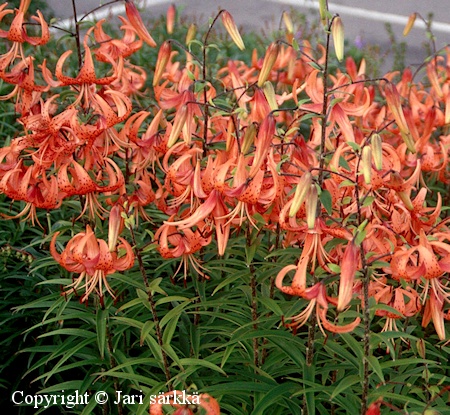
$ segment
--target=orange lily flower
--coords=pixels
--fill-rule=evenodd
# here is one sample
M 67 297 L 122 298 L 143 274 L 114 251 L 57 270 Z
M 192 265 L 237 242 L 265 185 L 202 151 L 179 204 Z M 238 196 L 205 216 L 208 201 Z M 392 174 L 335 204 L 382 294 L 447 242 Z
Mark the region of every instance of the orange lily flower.
M 139 176 L 134 181 L 134 183 L 138 188 L 132 193 L 128 195 L 129 207 L 135 211 L 136 223 L 138 222 L 139 214 L 145 220 L 150 222 L 151 220 L 147 214 L 144 208 L 146 206 L 153 202 L 156 198 L 156 194 L 153 190 L 153 187 L 150 178 L 154 181 L 159 188 L 161 188 L 161 185 L 157 179 L 145 170 L 143 170 Z
M 115 60 L 120 57 L 125 58 L 131 55 L 137 51 L 142 47 L 142 40 L 135 40 L 136 36 L 135 35 L 136 31 L 124 17 L 118 16 L 123 23 L 120 29 L 124 31 L 123 39 L 112 38 L 103 31 L 103 25 L 107 19 L 103 19 L 97 22 L 93 29 L 89 29 L 88 33 L 93 30 L 95 40 L 99 46 L 95 49 L 94 53 L 97 59 L 98 60 L 104 62 L 110 62 L 111 58 Z
M 21 160 L 16 167 L 11 169 L 4 174 L 0 182 L 0 191 L 9 197 L 14 200 L 22 200 L 26 202 L 26 205 L 22 211 L 16 215 L 12 216 L 3 216 L 9 219 L 13 219 L 22 217 L 27 214 L 24 220 L 31 219 L 33 226 L 36 221 L 40 225 L 36 215 L 36 208 L 46 209 L 47 210 L 54 209 L 60 206 L 61 202 L 56 177 L 52 176 L 48 179 L 45 171 L 38 165 L 33 165 L 26 168 Z
M 81 217 L 89 206 L 90 218 L 96 217 L 98 209 L 105 212 L 105 209 L 97 202 L 96 192 L 112 192 L 124 185 L 124 177 L 119 167 L 111 159 L 105 158 L 104 161 L 105 162 L 98 174 L 97 181 L 109 180 L 109 184 L 102 186 L 99 185 L 91 178 L 86 169 L 74 160 L 69 163 L 63 164 L 59 169 L 57 177 L 59 190 L 67 197 L 75 195 L 86 195 L 86 202 L 80 215 Z M 69 172 L 72 177 L 72 180 L 69 179 Z M 69 167 L 71 163 L 74 167 Z
M 13 44 L 8 52 L 0 56 L 0 74 L 3 74 L 5 70 L 17 57 L 21 57 L 22 61 L 26 59 L 23 50 L 23 43 L 27 42 L 34 46 L 43 45 L 48 42 L 50 38 L 50 34 L 48 26 L 40 11 L 37 11 L 37 15 L 31 18 L 41 26 L 41 37 L 31 37 L 27 34 L 23 20 L 31 2 L 31 0 L 21 0 L 19 8 L 15 10 L 15 14 L 16 14 L 11 24 L 9 31 L 0 30 L 0 38 L 5 38 L 13 42 Z M 5 16 L 14 12 L 13 10 L 3 10 L 7 7 L 8 3 L 0 4 L 0 22 Z
M 122 147 L 128 147 L 132 148 L 133 165 L 130 172 L 134 173 L 134 170 L 141 170 L 151 166 L 152 171 L 155 172 L 155 162 L 159 161 L 160 154 L 156 148 L 157 140 L 159 136 L 158 129 L 162 121 L 162 110 L 159 110 L 145 131 L 140 137 L 139 132 L 144 128 L 142 125 L 144 121 L 150 114 L 148 111 L 141 111 L 129 116 L 119 135 L 119 145 Z
M 203 222 L 199 222 L 195 231 L 189 228 L 178 229 L 169 222 L 165 222 L 157 231 L 154 238 L 158 244 L 158 250 L 163 258 L 181 258 L 182 260 L 173 277 L 174 279 L 183 265 L 184 276 L 184 280 L 187 279 L 189 263 L 197 273 L 203 277 L 208 278 L 206 274 L 203 272 L 204 268 L 194 254 L 204 246 L 207 246 L 211 241 L 211 233 L 208 226 Z
M 90 49 L 85 42 L 84 47 L 85 51 L 83 64 L 77 76 L 74 78 L 63 74 L 63 67 L 66 60 L 73 52 L 72 50 L 68 50 L 62 54 L 57 63 L 55 70 L 55 77 L 59 80 L 60 86 L 80 86 L 78 97 L 72 105 L 76 105 L 83 100 L 83 108 L 87 108 L 91 106 L 93 102 L 97 102 L 95 89 L 92 88 L 93 85 L 109 85 L 121 76 L 123 68 L 123 59 L 120 55 L 118 59 L 118 63 L 111 58 L 107 59 L 112 66 L 114 71 L 112 75 L 100 78 L 97 78 L 95 72 L 93 59 Z
M 404 318 L 415 316 L 421 311 L 422 307 L 418 292 L 410 286 L 404 288 L 401 286 L 394 288 L 393 286 L 386 283 L 387 279 L 384 277 L 370 282 L 369 289 L 369 296 L 374 298 L 378 304 L 384 304 L 394 309 L 394 311 L 388 311 L 384 309 L 378 309 L 374 312 L 377 316 L 386 317 L 386 322 L 382 330 L 383 331 L 398 331 L 397 320 Z
M 37 85 L 35 82 L 33 58 L 29 57 L 15 65 L 9 73 L 5 74 L 0 74 L 0 76 L 4 81 L 16 85 L 10 93 L 0 97 L 0 100 L 8 100 L 16 96 L 16 102 L 15 107 L 16 111 L 24 116 L 28 114 L 32 106 L 38 102 L 39 102 L 40 93 L 46 91 L 50 87 Z
M 337 90 L 334 93 L 335 102 L 331 108 L 328 118 L 330 125 L 327 129 L 327 136 L 331 136 L 332 129 L 337 125 L 339 131 L 347 142 L 355 142 L 355 137 L 352 124 L 350 120 L 349 116 L 362 116 L 369 107 L 371 103 L 370 95 L 365 87 L 354 88 L 354 86 L 346 87 L 342 87 L 342 90 L 336 89 L 341 85 L 348 82 L 347 77 L 342 77 L 337 80 L 333 89 Z M 323 104 L 323 80 L 319 76 L 319 70 L 313 70 L 307 78 L 305 91 L 309 96 L 313 103 L 307 103 L 300 106 L 299 109 L 303 109 L 309 112 L 314 112 L 321 113 Z M 313 140 L 315 145 L 320 143 L 320 128 L 314 128 L 315 134 Z M 355 91 L 359 93 L 354 96 L 354 102 L 348 101 Z
M 342 325 L 336 325 L 327 320 L 327 314 L 329 307 L 329 302 L 334 303 L 333 299 L 326 295 L 326 290 L 325 285 L 319 282 L 308 289 L 305 298 L 310 301 L 305 310 L 299 314 L 295 316 L 287 318 L 287 320 L 292 320 L 292 323 L 285 324 L 285 326 L 294 328 L 294 332 L 300 327 L 307 323 L 307 322 L 315 308 L 317 315 L 319 328 L 326 337 L 325 330 L 335 333 L 345 333 L 353 331 L 360 323 L 361 320 L 358 316 L 353 322 Z
M 198 199 L 205 199 L 209 196 L 203 190 L 201 183 L 201 177 L 200 162 L 199 158 L 202 150 L 194 147 L 183 154 L 169 166 L 168 161 L 174 150 L 185 147 L 183 143 L 179 143 L 167 152 L 163 160 L 163 167 L 166 172 L 165 187 L 175 198 L 167 202 L 171 206 L 180 206 L 189 198 L 191 201 L 191 210 L 194 210 L 198 205 Z
M 107 280 L 107 276 L 115 272 L 127 270 L 133 266 L 135 258 L 132 248 L 124 238 L 120 237 L 116 237 L 119 243 L 110 249 L 107 242 L 102 239 L 97 239 L 89 224 L 84 232 L 79 233 L 70 240 L 61 254 L 56 251 L 56 239 L 60 232 L 56 232 L 52 238 L 50 246 L 50 251 L 54 259 L 63 267 L 69 271 L 80 274 L 73 283 L 66 287 L 65 295 L 75 293 L 79 290 L 84 289 L 84 293 L 81 298 L 81 302 L 87 301 L 89 295 L 95 291 L 103 303 L 104 288 L 114 299 L 116 298 Z M 125 255 L 119 256 L 121 250 L 125 250 Z
M 450 271 L 450 266 L 449 262 L 450 254 L 450 245 L 438 240 L 429 240 L 421 228 L 419 241 L 418 245 L 413 246 L 408 249 L 403 247 L 395 252 L 392 258 L 391 263 L 392 274 L 394 278 L 398 280 L 403 279 L 406 281 L 411 281 L 422 277 L 427 281 L 435 281 L 445 273 Z M 435 251 L 442 257 L 440 260 Z M 448 293 L 446 297 L 450 296 Z

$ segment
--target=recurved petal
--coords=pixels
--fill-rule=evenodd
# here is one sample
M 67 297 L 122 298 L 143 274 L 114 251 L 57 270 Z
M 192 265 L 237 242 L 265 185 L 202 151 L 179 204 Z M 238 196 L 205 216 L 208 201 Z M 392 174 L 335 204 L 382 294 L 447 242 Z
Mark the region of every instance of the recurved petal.
M 50 252 L 53 257 L 57 262 L 61 264 L 61 255 L 57 252 L 56 247 L 56 240 L 60 232 L 58 231 L 57 233 L 56 231 L 51 240 L 50 247 Z
M 295 270 L 298 268 L 294 265 L 288 265 L 281 269 L 281 270 L 278 274 L 275 281 L 276 287 L 281 291 L 286 294 L 294 296 L 298 296 L 299 295 L 296 289 L 295 289 L 291 286 L 287 286 L 283 285 L 283 281 L 286 276 L 290 271 Z
M 23 36 L 25 41 L 26 41 L 34 46 L 43 45 L 47 43 L 50 39 L 50 33 L 48 25 L 40 11 L 37 11 L 37 16 L 33 16 L 32 19 L 36 21 L 41 27 L 41 36 L 39 37 L 29 37 L 26 32 L 27 31 L 24 31 Z
M 185 219 L 173 222 L 164 222 L 165 224 L 173 226 L 177 226 L 181 229 L 190 228 L 195 225 L 204 220 L 211 214 L 215 207 L 219 198 L 219 194 L 217 190 L 213 190 L 208 197 L 193 214 L 189 217 Z
M 318 308 L 318 315 L 320 319 L 320 322 L 325 330 L 335 333 L 345 333 L 353 331 L 360 323 L 361 319 L 358 317 L 352 322 L 345 325 L 337 325 L 332 323 L 327 320 L 327 309 L 320 306 Z
M 437 334 L 440 340 L 445 340 L 446 337 L 445 332 L 444 318 L 443 307 L 443 300 L 437 297 L 432 289 L 430 296 L 426 303 L 423 317 L 422 322 L 422 327 L 426 327 L 432 319 Z

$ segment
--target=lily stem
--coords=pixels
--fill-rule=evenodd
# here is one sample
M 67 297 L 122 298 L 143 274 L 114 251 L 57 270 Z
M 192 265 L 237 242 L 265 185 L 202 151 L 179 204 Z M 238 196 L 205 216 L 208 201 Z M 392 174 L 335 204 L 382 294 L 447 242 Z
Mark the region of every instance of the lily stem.
M 80 34 L 78 18 L 77 17 L 76 0 L 72 0 L 73 14 L 75 26 L 75 37 L 77 49 L 78 65 L 80 70 L 82 66 L 82 64 L 81 45 L 80 40 Z
M 370 346 L 370 321 L 369 298 L 369 284 L 370 280 L 368 264 L 367 263 L 363 244 L 361 241 L 360 250 L 360 255 L 363 277 L 363 327 L 364 325 L 363 350 L 364 355 L 363 362 L 363 385 L 361 401 L 361 415 L 365 415 L 367 411 L 369 387 L 369 368 Z M 359 227 L 363 222 L 362 209 L 360 197 L 359 186 L 355 185 L 355 196 L 357 207 L 357 221 Z M 360 170 L 361 156 L 360 154 L 357 162 L 356 171 Z
M 258 318 L 257 295 L 257 289 L 256 272 L 252 259 L 249 264 L 250 277 L 251 299 L 252 318 L 253 324 L 253 328 L 256 332 L 258 328 L 257 320 Z M 255 336 L 253 339 L 254 360 L 255 370 L 259 365 L 259 345 L 258 338 Z M 247 229 L 247 247 L 250 248 L 251 244 L 251 230 L 249 226 Z
M 171 391 L 172 387 L 170 371 L 166 352 L 164 351 L 162 333 L 158 315 L 156 310 L 156 306 L 154 297 L 152 292 L 149 286 L 148 278 L 146 273 L 144 264 L 142 259 L 141 252 L 137 247 L 136 239 L 135 236 L 134 231 L 131 227 L 129 228 L 133 244 L 136 257 L 138 261 L 139 268 L 147 291 L 148 299 L 151 309 L 153 320 L 155 324 L 155 330 L 158 343 L 161 350 L 161 353 L 166 380 L 168 387 L 169 391 Z

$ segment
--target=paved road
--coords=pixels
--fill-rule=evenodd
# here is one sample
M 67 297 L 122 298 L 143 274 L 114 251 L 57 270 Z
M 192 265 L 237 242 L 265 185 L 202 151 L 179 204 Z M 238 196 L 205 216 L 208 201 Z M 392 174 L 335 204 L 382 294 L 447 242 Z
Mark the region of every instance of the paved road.
M 450 43 L 450 12 L 448 0 L 435 0 L 428 2 L 421 0 L 398 0 L 394 1 L 382 0 L 365 1 L 361 0 L 329 0 L 330 12 L 341 14 L 345 27 L 346 39 L 351 44 L 360 39 L 366 42 L 379 45 L 383 51 L 389 48 L 390 42 L 385 26 L 385 22 L 390 22 L 399 42 L 406 41 L 408 45 L 407 64 L 419 64 L 424 60 L 425 55 L 422 45 L 426 40 L 425 31 L 419 20 L 407 38 L 403 38 L 402 32 L 409 15 L 414 12 L 418 12 L 425 18 L 432 12 L 434 24 L 433 30 L 438 48 Z M 234 17 L 238 25 L 248 31 L 269 32 L 278 27 L 282 11 L 292 8 L 308 16 L 310 20 L 317 18 L 317 8 L 318 0 L 177 0 L 137 0 L 137 4 L 142 5 L 145 10 L 145 16 L 157 16 L 164 15 L 170 3 L 174 3 L 184 16 L 195 19 L 197 23 L 207 26 L 209 17 L 213 16 L 221 8 L 227 9 Z M 48 5 L 54 10 L 57 17 L 63 19 L 71 17 L 71 0 L 47 0 Z M 77 10 L 79 14 L 83 14 L 99 5 L 102 0 L 77 0 Z M 123 13 L 124 7 L 121 3 L 115 5 L 113 11 Z

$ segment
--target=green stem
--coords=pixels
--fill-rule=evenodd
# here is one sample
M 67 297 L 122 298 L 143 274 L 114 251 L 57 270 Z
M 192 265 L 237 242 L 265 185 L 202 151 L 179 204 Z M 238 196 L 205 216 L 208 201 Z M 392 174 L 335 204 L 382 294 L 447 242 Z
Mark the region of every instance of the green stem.
M 157 340 L 161 350 L 161 354 L 163 362 L 164 371 L 169 391 L 172 390 L 171 378 L 169 366 L 166 352 L 164 351 L 162 333 L 156 309 L 156 303 L 152 292 L 149 286 L 148 278 L 146 273 L 144 264 L 142 259 L 141 252 L 137 247 L 136 239 L 135 236 L 134 231 L 131 227 L 129 228 L 133 244 L 136 257 L 138 261 L 139 268 L 147 291 L 148 299 L 151 309 L 153 320 L 155 324 L 155 329 Z
M 78 65 L 80 70 L 82 66 L 82 64 L 81 45 L 80 40 L 80 36 L 79 23 L 77 19 L 77 15 L 76 2 L 75 0 L 72 0 L 73 15 L 75 24 L 75 37 L 77 49 Z
M 252 260 L 249 265 L 250 277 L 251 299 L 251 306 L 252 314 L 253 328 L 256 332 L 258 328 L 257 319 L 258 319 L 257 298 L 257 290 L 256 271 Z M 259 367 L 259 345 L 258 338 L 255 336 L 253 340 L 254 362 L 255 368 Z M 251 247 L 251 230 L 249 226 L 247 229 L 247 247 Z
M 365 251 L 362 243 L 361 242 L 360 250 L 360 254 L 363 276 L 363 324 L 364 328 L 363 343 L 363 351 L 364 355 L 363 362 L 363 385 L 361 401 L 361 415 L 365 415 L 367 411 L 368 405 L 369 381 L 369 368 L 370 346 L 370 321 L 369 298 L 369 283 L 370 281 L 369 270 L 365 255 Z M 362 211 L 359 188 L 357 184 L 355 187 L 355 196 L 357 207 L 357 219 L 358 227 L 363 222 Z M 360 154 L 357 162 L 356 171 L 359 171 L 359 168 L 361 160 L 361 156 Z

